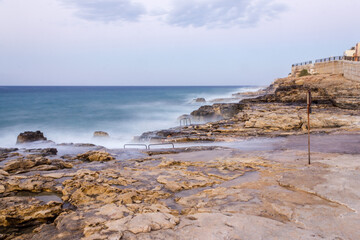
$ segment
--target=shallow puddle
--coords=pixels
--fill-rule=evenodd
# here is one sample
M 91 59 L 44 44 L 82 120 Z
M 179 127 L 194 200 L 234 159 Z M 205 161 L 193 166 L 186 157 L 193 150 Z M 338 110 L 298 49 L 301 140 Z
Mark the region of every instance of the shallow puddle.
M 61 198 L 61 194 L 53 193 L 48 192 L 36 193 L 25 191 L 21 191 L 16 193 L 16 196 L 25 197 L 32 197 L 41 201 L 45 203 L 47 203 L 53 201 L 62 203 L 63 202 Z
M 239 185 L 244 183 L 257 181 L 258 180 L 260 176 L 259 172 L 254 171 L 252 172 L 247 172 L 243 175 L 232 180 L 224 182 L 220 184 L 216 185 L 213 186 L 215 187 L 231 187 Z

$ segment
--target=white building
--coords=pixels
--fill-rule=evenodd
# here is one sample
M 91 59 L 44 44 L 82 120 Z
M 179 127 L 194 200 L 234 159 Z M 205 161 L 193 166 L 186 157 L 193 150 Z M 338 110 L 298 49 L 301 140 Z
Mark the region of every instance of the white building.
M 355 53 L 355 49 L 349 49 L 351 50 L 347 50 L 344 52 L 344 56 L 347 57 L 353 57 Z
M 344 56 L 349 57 L 360 57 L 360 42 L 358 43 L 357 43 L 355 47 L 353 47 L 349 50 L 347 50 L 344 52 Z

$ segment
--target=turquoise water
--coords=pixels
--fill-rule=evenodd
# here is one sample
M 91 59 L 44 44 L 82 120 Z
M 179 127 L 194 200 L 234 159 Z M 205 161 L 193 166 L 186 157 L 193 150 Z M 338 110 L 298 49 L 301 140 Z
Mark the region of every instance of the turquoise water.
M 246 91 L 254 88 L 246 86 L 227 86 L 225 87 L 0 87 L 0 147 L 9 147 L 15 144 L 17 135 L 21 132 L 28 131 L 41 130 L 47 138 L 58 143 L 91 143 L 100 144 L 110 147 L 120 147 L 125 143 L 131 141 L 133 137 L 147 131 L 170 128 L 179 125 L 177 118 L 183 114 L 187 114 L 201 106 L 193 101 L 194 98 L 203 97 L 207 100 L 224 97 L 231 97 L 231 93 Z M 93 131 L 106 131 L 112 137 L 106 141 L 92 138 Z

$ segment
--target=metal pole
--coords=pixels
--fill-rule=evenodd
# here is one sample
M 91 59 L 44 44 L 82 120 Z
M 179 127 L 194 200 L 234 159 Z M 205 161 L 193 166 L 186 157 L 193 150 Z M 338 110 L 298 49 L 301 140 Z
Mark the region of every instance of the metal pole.
M 312 91 L 308 90 L 307 97 L 307 109 L 308 125 L 308 162 L 309 166 L 311 164 L 310 151 L 310 120 L 311 104 L 311 92 Z

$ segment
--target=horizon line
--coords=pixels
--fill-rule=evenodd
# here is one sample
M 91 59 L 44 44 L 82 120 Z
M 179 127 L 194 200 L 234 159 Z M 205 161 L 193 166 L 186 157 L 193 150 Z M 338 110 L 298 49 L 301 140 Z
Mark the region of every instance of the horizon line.
M 255 87 L 262 86 L 264 85 L 0 85 L 0 87 Z

